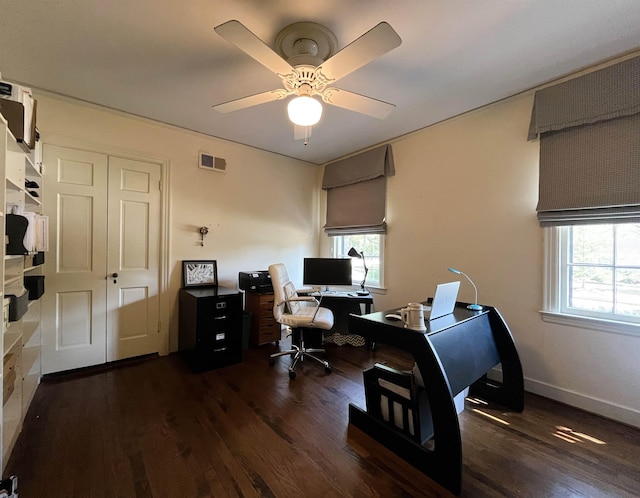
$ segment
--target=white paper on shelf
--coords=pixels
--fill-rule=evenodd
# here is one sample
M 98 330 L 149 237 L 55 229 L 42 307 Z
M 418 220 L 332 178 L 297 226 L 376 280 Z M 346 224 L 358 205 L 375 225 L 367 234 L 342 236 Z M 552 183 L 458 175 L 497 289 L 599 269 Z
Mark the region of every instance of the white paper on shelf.
M 35 252 L 35 238 L 36 232 L 35 227 L 36 217 L 36 213 L 30 212 L 24 212 L 22 215 L 28 220 L 28 224 L 23 241 L 23 245 L 28 252 Z
M 48 240 L 48 223 L 49 219 L 48 216 L 41 215 L 37 215 L 35 222 L 35 251 L 48 251 L 49 247 Z

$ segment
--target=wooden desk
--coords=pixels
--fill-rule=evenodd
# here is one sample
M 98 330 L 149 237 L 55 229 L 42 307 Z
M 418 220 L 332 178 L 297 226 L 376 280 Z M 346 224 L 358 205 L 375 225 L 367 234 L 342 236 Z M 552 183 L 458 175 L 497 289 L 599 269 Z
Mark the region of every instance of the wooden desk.
M 322 298 L 321 305 L 329 308 L 335 304 L 358 304 L 356 305 L 365 304 L 365 314 L 370 314 L 373 303 L 373 298 L 371 294 L 368 294 L 363 296 L 359 295 L 355 292 L 327 292 L 324 291 L 320 292 L 314 292 L 308 295 L 320 298 Z
M 349 317 L 349 332 L 364 336 L 369 341 L 393 345 L 409 352 L 413 355 L 424 381 L 431 412 L 420 416 L 432 416 L 435 444 L 432 450 L 410 439 L 392 427 L 353 404 L 349 404 L 349 422 L 396 453 L 418 469 L 456 494 L 461 493 L 462 463 L 461 433 L 453 397 L 470 385 L 471 395 L 495 401 L 516 411 L 522 411 L 524 407 L 524 388 L 522 368 L 512 335 L 497 309 L 487 306 L 481 311 L 466 310 L 466 303 L 457 303 L 453 314 L 427 322 L 427 331 L 423 333 L 404 328 L 401 322 L 388 320 L 384 317 L 389 311 Z M 502 363 L 503 382 L 488 381 L 485 374 L 498 363 Z
M 348 334 L 353 333 L 349 329 L 349 314 L 362 315 L 361 305 L 364 305 L 364 314 L 371 314 L 373 303 L 373 298 L 371 294 L 361 296 L 355 292 L 316 292 L 308 294 L 321 300 L 321 306 L 330 309 L 334 316 L 334 325 L 331 330 L 332 333 Z

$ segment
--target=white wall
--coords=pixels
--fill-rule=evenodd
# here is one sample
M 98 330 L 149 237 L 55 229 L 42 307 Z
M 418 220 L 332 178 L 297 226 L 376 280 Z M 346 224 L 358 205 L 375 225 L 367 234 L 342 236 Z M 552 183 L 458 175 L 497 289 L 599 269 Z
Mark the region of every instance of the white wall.
M 479 302 L 497 307 L 511 328 L 523 363 L 527 389 L 640 427 L 640 361 L 640 338 L 546 323 L 541 319 L 543 270 L 543 231 L 539 226 L 535 214 L 538 184 L 538 143 L 526 140 L 534 94 L 515 97 L 430 127 L 392 142 L 397 175 L 388 179 L 387 209 L 388 233 L 386 240 L 385 272 L 386 292 L 374 296 L 376 310 L 387 309 L 432 296 L 437 282 L 463 279 L 459 299 L 469 301 L 474 299 L 473 288 L 466 280 L 447 271 L 447 267 L 456 267 L 469 275 L 478 286 Z M 322 253 L 329 254 L 329 239 L 323 235 L 321 241 Z
M 535 217 L 538 173 L 538 143 L 525 141 L 533 97 L 528 93 L 438 124 L 392 142 L 397 174 L 388 180 L 388 233 L 386 247 L 386 293 L 375 295 L 376 309 L 385 309 L 432 295 L 436 283 L 459 278 L 445 270 L 450 265 L 469 273 L 479 288 L 479 302 L 496 306 L 506 319 L 515 338 L 524 368 L 527 389 L 640 427 L 639 367 L 640 338 L 545 323 L 541 320 L 543 255 L 542 232 Z M 81 142 L 96 150 L 113 150 L 167 162 L 170 173 L 170 286 L 163 300 L 171 317 L 171 350 L 177 347 L 177 291 L 180 285 L 181 259 L 217 258 L 221 283 L 235 288 L 238 271 L 260 269 L 277 260 L 287 263 L 295 281 L 301 281 L 301 258 L 315 254 L 318 247 L 328 255 L 329 238 L 319 235 L 324 219 L 324 194 L 319 191 L 321 168 L 244 146 L 51 96 L 38 95 L 38 125 L 45 142 L 62 144 Z M 227 159 L 228 171 L 225 175 L 197 169 L 196 162 L 199 149 Z M 199 246 L 198 226 L 212 225 L 204 249 Z M 463 281 L 459 298 L 473 300 L 472 287 Z
M 316 187 L 321 170 L 318 166 L 188 131 L 70 100 L 38 94 L 37 122 L 43 142 L 157 160 L 167 165 L 170 199 L 168 291 L 162 296 L 162 305 L 169 324 L 169 349 L 177 350 L 177 295 L 181 282 L 181 259 L 217 259 L 220 285 L 237 288 L 238 272 L 265 269 L 270 263 L 283 262 L 287 264 L 294 281 L 301 281 L 302 257 L 316 254 L 318 245 L 318 191 Z M 198 154 L 202 150 L 227 160 L 227 172 L 222 174 L 197 168 Z M 202 248 L 198 228 L 203 225 L 211 227 Z

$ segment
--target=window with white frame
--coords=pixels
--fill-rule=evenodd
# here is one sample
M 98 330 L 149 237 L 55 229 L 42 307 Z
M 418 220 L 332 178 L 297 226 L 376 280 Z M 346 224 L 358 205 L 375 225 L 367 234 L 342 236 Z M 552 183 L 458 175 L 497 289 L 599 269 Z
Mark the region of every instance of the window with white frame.
M 365 285 L 368 287 L 383 288 L 383 258 L 384 238 L 384 234 L 354 234 L 352 235 L 342 235 L 333 237 L 334 241 L 333 253 L 335 257 L 348 257 L 349 250 L 353 247 L 360 253 L 364 255 L 365 261 L 368 271 Z M 354 284 L 360 285 L 364 278 L 364 267 L 362 259 L 358 258 L 352 258 L 352 280 Z
M 578 225 L 548 228 L 554 232 L 551 238 L 554 242 L 548 248 L 550 260 L 547 291 L 547 305 L 548 311 L 574 316 L 579 316 L 640 325 L 640 223 L 612 224 Z
M 531 141 L 539 138 L 539 195 L 536 209 L 540 225 L 545 228 L 545 298 L 543 316 L 545 320 L 602 331 L 640 334 L 640 188 L 640 155 L 637 150 L 640 133 L 640 94 L 637 90 L 637 75 L 640 70 L 640 56 L 622 60 L 536 91 L 528 137 Z

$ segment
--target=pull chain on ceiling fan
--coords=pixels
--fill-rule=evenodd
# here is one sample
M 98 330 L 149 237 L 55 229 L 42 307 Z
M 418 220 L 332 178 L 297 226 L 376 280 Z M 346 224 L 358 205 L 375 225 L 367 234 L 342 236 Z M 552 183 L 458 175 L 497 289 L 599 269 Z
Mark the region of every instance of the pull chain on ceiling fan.
M 322 105 L 314 96 L 320 96 L 323 102 L 383 120 L 396 107 L 392 104 L 331 86 L 335 82 L 359 68 L 399 46 L 402 40 L 388 23 L 383 21 L 335 54 L 338 40 L 328 28 L 316 23 L 308 22 L 294 23 L 282 29 L 276 38 L 277 53 L 237 20 L 231 20 L 214 28 L 218 34 L 279 76 L 284 87 L 219 104 L 213 107 L 217 112 L 226 113 L 296 95 L 288 104 L 289 118 L 294 124 L 305 128 L 303 137 L 306 143 L 310 134 L 310 127 L 318 122 L 322 113 Z M 296 135 L 301 135 L 296 128 Z

